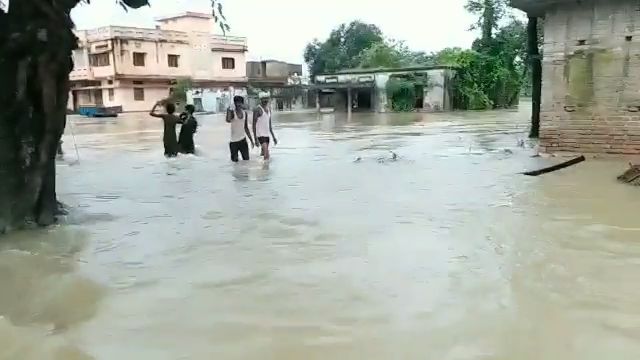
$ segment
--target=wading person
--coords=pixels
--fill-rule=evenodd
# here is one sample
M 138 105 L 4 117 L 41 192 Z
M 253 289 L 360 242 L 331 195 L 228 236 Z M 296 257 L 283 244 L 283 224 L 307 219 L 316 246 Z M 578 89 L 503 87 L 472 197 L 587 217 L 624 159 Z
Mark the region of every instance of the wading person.
M 175 114 L 175 106 L 173 103 L 160 100 L 154 105 L 149 114 L 154 117 L 161 118 L 164 124 L 164 132 L 163 136 L 164 150 L 165 157 L 175 157 L 178 153 L 178 143 L 176 133 L 176 125 L 182 121 Z M 158 107 L 164 103 L 166 113 L 157 113 L 156 111 Z
M 272 120 L 271 111 L 269 107 L 269 96 L 266 94 L 260 94 L 260 104 L 253 112 L 253 130 L 256 144 L 260 144 L 261 149 L 261 153 L 265 160 L 270 160 L 270 152 L 269 148 L 270 144 L 270 137 L 272 137 L 275 145 L 278 143 L 272 128 Z
M 185 106 L 185 112 L 180 115 L 180 119 L 183 124 L 180 131 L 178 143 L 180 152 L 186 154 L 195 154 L 194 135 L 197 130 L 198 124 L 193 114 L 195 110 L 194 106 L 190 104 Z
M 250 133 L 248 123 L 248 115 L 244 108 L 244 98 L 240 96 L 234 96 L 234 107 L 227 109 L 226 120 L 230 125 L 230 142 L 229 144 L 231 159 L 234 163 L 239 161 L 238 153 L 240 153 L 244 161 L 250 160 L 249 146 L 247 142 L 247 136 L 251 143 L 252 149 L 255 145 Z
M 58 143 L 57 150 L 57 156 L 60 160 L 61 159 L 64 157 L 64 153 L 62 147 L 63 142 L 61 139 Z

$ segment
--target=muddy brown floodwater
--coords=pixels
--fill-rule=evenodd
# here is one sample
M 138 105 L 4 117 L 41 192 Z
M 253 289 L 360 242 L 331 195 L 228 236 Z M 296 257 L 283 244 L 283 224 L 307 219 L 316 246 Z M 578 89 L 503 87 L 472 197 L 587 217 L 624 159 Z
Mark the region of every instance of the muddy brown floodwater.
M 201 129 L 197 136 L 200 156 L 163 159 L 159 122 L 142 115 L 124 115 L 115 120 L 72 118 L 65 140 L 66 159 L 59 163 L 59 197 L 73 208 L 64 225 L 42 231 L 15 233 L 0 240 L 0 359 L 22 360 L 129 359 L 141 360 L 208 359 L 356 359 L 523 360 L 530 359 L 587 360 L 640 359 L 640 250 L 640 189 L 615 183 L 615 177 L 625 169 L 624 161 L 594 160 L 535 179 L 516 174 L 559 160 L 530 157 L 535 150 L 517 144 L 527 133 L 528 106 L 519 111 L 388 115 L 356 114 L 349 121 L 343 115 L 281 114 L 275 120 L 280 141 L 268 166 L 257 160 L 235 166 L 228 161 L 228 128 L 220 116 L 200 116 Z M 80 157 L 77 163 L 71 130 L 75 135 Z M 392 151 L 399 157 L 390 162 Z

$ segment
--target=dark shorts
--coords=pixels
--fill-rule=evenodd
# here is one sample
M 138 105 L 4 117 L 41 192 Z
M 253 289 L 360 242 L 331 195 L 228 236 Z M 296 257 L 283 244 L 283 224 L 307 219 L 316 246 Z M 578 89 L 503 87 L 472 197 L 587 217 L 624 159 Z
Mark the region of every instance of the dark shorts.
M 243 160 L 248 160 L 250 159 L 249 152 L 249 147 L 246 139 L 245 139 L 235 142 L 230 142 L 229 144 L 231 156 L 231 160 L 234 162 L 238 162 L 238 152 L 240 152 Z
M 270 137 L 258 137 L 258 141 L 260 145 L 265 144 L 269 144 L 270 142 Z

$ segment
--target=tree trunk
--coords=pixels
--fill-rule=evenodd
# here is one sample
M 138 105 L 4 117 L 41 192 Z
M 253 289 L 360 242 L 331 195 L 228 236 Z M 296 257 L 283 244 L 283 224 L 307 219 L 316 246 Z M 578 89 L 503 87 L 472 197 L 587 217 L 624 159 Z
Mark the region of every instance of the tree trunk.
M 71 52 L 77 45 L 77 40 L 72 31 L 73 26 L 69 13 L 79 0 L 21 0 L 11 2 L 7 13 L 0 11 L 0 77 L 4 83 L 0 90 L 0 105 L 3 110 L 0 114 L 0 233 L 12 227 L 20 227 L 31 220 L 41 225 L 53 224 L 58 207 L 56 196 L 56 151 L 66 123 L 66 109 L 69 87 L 69 74 L 72 68 Z
M 481 31 L 482 29 L 482 41 L 484 46 L 488 45 L 492 39 L 493 35 L 493 30 L 495 26 L 495 21 L 496 5 L 493 0 L 484 0 L 483 15 Z
M 539 50 L 538 37 L 538 19 L 535 17 L 529 17 L 528 20 L 527 34 L 528 38 L 528 51 L 531 68 L 532 78 L 532 111 L 530 135 L 531 138 L 539 138 L 540 122 L 541 93 L 542 91 L 542 63 Z

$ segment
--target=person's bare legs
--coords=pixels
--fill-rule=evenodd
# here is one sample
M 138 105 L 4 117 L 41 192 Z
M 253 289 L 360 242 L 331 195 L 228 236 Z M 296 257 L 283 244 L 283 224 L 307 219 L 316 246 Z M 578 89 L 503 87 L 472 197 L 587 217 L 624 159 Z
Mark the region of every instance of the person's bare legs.
M 264 157 L 265 160 L 269 160 L 270 159 L 269 144 L 265 142 L 261 145 L 262 149 L 262 153 Z

